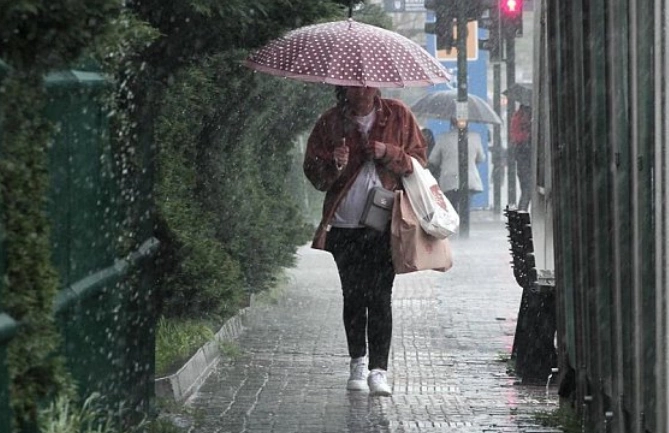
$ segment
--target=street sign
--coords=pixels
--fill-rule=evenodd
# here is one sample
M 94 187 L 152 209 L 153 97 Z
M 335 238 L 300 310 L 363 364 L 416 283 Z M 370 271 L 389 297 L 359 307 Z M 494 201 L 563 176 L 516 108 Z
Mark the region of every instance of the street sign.
M 468 110 L 468 101 L 460 102 L 462 101 L 457 101 L 456 104 L 456 120 L 461 120 L 466 121 L 469 119 Z
M 413 12 L 426 12 L 424 5 L 424 0 L 384 0 L 384 7 L 385 11 L 390 13 Z
M 426 12 L 426 10 L 424 6 L 424 0 L 405 0 L 405 11 L 408 12 Z

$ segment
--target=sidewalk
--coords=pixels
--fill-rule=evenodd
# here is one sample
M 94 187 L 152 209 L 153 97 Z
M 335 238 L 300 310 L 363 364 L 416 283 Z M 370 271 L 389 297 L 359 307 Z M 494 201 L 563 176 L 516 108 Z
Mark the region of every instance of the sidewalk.
M 454 266 L 448 273 L 426 272 L 398 276 L 394 288 L 394 333 L 388 377 L 394 393 L 391 398 L 369 397 L 366 392 L 350 392 L 345 389 L 349 363 L 341 317 L 341 298 L 335 265 L 329 254 L 305 247 L 300 249 L 297 267 L 289 271 L 290 283 L 277 293 L 276 302 L 264 302 L 250 309 L 244 317 L 245 330 L 239 339 L 240 356 L 222 361 L 200 390 L 189 399 L 191 431 L 200 433 L 229 432 L 265 433 L 374 432 L 435 432 L 490 433 L 558 431 L 537 427 L 533 413 L 554 410 L 557 406 L 556 389 L 515 385 L 515 378 L 506 374 L 506 364 L 512 345 L 521 292 L 512 275 L 504 222 L 477 217 L 472 213 L 469 240 L 453 240 Z

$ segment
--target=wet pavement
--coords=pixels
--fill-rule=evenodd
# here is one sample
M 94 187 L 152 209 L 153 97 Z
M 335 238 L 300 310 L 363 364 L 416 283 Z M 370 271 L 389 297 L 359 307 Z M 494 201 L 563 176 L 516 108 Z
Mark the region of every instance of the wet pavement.
M 482 213 L 472 213 L 469 240 L 453 240 L 454 267 L 447 274 L 430 271 L 398 276 L 395 283 L 393 299 L 394 329 L 388 378 L 393 391 L 392 397 L 369 397 L 367 392 L 353 392 L 345 390 L 349 364 L 341 316 L 342 303 L 335 265 L 329 254 L 304 247 L 299 250 L 297 267 L 289 270 L 287 284 L 249 309 L 244 319 L 245 329 L 238 341 L 239 353 L 224 359 L 199 391 L 186 402 L 191 432 L 216 433 L 417 432 L 490 433 L 559 431 L 538 426 L 534 414 L 557 409 L 556 388 L 520 386 L 507 370 L 522 289 L 515 283 L 510 266 L 509 248 L 503 221 L 494 221 Z

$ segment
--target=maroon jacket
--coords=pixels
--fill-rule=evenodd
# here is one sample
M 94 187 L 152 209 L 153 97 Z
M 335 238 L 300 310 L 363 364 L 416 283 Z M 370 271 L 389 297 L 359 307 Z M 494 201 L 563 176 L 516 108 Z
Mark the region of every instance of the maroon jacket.
M 328 226 L 341 200 L 349 189 L 367 159 L 363 146 L 364 140 L 356 127 L 344 134 L 344 122 L 340 108 L 334 107 L 323 114 L 318 120 L 308 140 L 303 167 L 305 175 L 318 190 L 326 192 L 323 205 L 322 218 L 314 237 L 312 247 L 318 249 L 324 249 Z M 425 142 L 416 119 L 408 107 L 399 100 L 375 98 L 376 119 L 369 133 L 368 141 L 379 141 L 386 144 L 387 150 L 383 158 L 375 160 L 377 172 L 383 186 L 388 190 L 402 189 L 401 176 L 412 173 L 411 156 L 415 157 L 424 167 L 427 163 Z M 349 148 L 349 160 L 345 168 L 340 171 L 336 168 L 333 155 L 334 148 L 340 145 L 342 137 L 346 137 L 346 144 Z M 351 122 L 355 122 L 349 112 L 343 115 L 351 118 Z
M 521 106 L 512 116 L 511 120 L 510 137 L 511 143 L 515 145 L 523 145 L 529 143 L 531 136 L 531 109 L 526 106 Z

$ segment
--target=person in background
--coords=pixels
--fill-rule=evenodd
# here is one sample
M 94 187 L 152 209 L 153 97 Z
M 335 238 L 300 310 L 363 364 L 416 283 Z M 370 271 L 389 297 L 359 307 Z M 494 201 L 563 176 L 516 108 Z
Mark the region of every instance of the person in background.
M 434 134 L 431 129 L 427 128 L 422 128 L 421 131 L 427 147 L 427 153 L 428 159 L 435 145 L 435 139 Z M 438 168 L 428 164 L 428 168 L 431 173 L 435 179 L 439 179 L 439 172 Z
M 429 158 L 429 165 L 439 171 L 438 182 L 441 189 L 454 207 L 459 213 L 459 201 L 460 197 L 459 182 L 458 133 L 457 123 L 455 119 L 451 119 L 451 130 L 437 137 L 436 144 Z M 483 184 L 476 164 L 483 162 L 485 157 L 480 135 L 475 132 L 469 131 L 467 136 L 468 142 L 468 187 L 470 196 L 483 191 Z
M 415 157 L 424 167 L 427 162 L 425 143 L 417 122 L 409 108 L 402 101 L 382 98 L 378 89 L 366 87 L 336 87 L 337 105 L 324 113 L 317 121 L 308 140 L 303 165 L 305 175 L 316 189 L 325 192 L 321 221 L 315 233 L 312 248 L 328 250 L 333 256 L 340 278 L 343 297 L 343 318 L 350 359 L 350 374 L 346 389 L 354 391 L 369 389 L 370 395 L 389 396 L 392 392 L 387 382 L 388 359 L 392 335 L 392 289 L 395 277 L 390 246 L 390 226 L 383 232 L 362 226 L 360 221 L 369 190 L 378 185 L 390 190 L 402 189 L 401 177 L 413 171 L 411 157 Z
M 527 211 L 530 205 L 532 190 L 532 181 L 531 164 L 532 160 L 531 141 L 531 123 L 532 115 L 530 106 L 521 104 L 517 111 L 513 115 L 511 119 L 510 132 L 510 140 L 514 150 L 516 168 L 521 194 L 518 206 L 518 210 Z
M 422 127 L 421 132 L 423 135 L 427 148 L 427 152 L 428 158 L 435 145 L 435 139 L 434 134 L 431 129 L 427 128 L 423 128 Z

